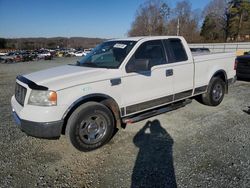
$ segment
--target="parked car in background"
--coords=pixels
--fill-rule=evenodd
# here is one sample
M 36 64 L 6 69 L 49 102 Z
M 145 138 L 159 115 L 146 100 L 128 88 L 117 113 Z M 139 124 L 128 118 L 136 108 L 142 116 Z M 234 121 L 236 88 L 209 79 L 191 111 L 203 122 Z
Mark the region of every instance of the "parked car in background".
M 67 51 L 65 55 L 65 57 L 71 57 L 75 56 L 75 52 L 73 51 Z
M 76 53 L 75 51 L 75 56 L 79 57 L 87 55 L 86 54 L 86 53 L 82 51 L 77 51 Z
M 84 49 L 84 51 L 83 51 L 85 55 L 85 56 L 92 51 L 92 48 L 88 48 L 90 49 Z
M 236 72 L 237 78 L 242 79 L 250 79 L 250 50 L 249 52 L 245 52 L 243 56 L 241 56 L 237 57 L 236 62 L 237 66 L 236 68 Z
M 56 54 L 57 57 L 63 57 L 64 56 L 64 52 L 62 51 L 57 51 Z
M 4 52 L 0 52 L 0 56 L 5 56 L 9 53 Z
M 6 57 L 6 61 L 7 63 L 16 62 L 21 62 L 22 61 L 22 57 L 21 52 L 17 51 L 16 52 L 12 52 L 8 53 Z
M 28 52 L 23 52 L 22 55 L 22 60 L 23 62 L 28 61 L 32 61 L 36 59 L 37 57 L 38 56 L 34 53 Z
M 32 61 L 33 59 L 33 57 L 29 52 L 25 51 L 17 51 L 13 52 L 10 52 L 6 55 L 5 56 L 1 56 L 1 62 L 4 63 L 12 63 L 17 62 Z
M 39 50 L 37 56 L 38 56 L 38 60 L 39 59 L 51 60 L 52 58 L 52 56 L 50 52 L 46 50 Z

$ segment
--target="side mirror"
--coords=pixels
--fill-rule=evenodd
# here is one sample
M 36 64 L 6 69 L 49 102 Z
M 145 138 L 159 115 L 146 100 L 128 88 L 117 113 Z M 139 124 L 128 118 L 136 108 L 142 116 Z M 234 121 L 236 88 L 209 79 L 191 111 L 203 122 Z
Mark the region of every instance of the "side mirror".
M 134 66 L 135 72 L 151 71 L 149 70 L 151 70 L 149 60 L 147 59 L 135 59 L 134 62 Z

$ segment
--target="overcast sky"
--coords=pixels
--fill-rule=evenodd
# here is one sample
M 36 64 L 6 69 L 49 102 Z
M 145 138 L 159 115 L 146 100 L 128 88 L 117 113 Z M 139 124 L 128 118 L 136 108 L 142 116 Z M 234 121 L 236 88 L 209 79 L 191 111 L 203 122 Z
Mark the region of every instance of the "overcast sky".
M 139 5 L 143 3 L 146 0 L 0 0 L 0 37 L 12 38 L 19 37 L 54 37 L 58 36 L 69 37 L 77 36 L 84 37 L 93 37 L 108 38 L 125 37 L 134 19 L 136 11 Z M 190 0 L 193 9 L 197 9 L 199 8 L 202 10 L 209 0 Z M 177 1 L 173 0 L 172 1 L 168 1 L 173 8 Z

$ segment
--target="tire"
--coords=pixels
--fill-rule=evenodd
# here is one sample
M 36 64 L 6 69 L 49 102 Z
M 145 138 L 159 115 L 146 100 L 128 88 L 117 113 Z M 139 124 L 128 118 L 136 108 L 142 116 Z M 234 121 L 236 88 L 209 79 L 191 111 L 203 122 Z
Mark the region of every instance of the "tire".
M 71 115 L 68 122 L 66 129 L 66 135 L 69 140 L 74 147 L 79 150 L 87 152 L 88 151 L 94 150 L 102 146 L 108 142 L 112 138 L 115 128 L 114 118 L 112 113 L 105 105 L 95 102 L 88 102 L 83 104 L 76 109 Z
M 210 106 L 218 106 L 222 101 L 224 97 L 226 84 L 225 83 L 222 79 L 218 77 L 213 77 L 215 78 L 212 78 L 209 85 L 206 93 L 202 94 L 201 99 L 203 104 Z

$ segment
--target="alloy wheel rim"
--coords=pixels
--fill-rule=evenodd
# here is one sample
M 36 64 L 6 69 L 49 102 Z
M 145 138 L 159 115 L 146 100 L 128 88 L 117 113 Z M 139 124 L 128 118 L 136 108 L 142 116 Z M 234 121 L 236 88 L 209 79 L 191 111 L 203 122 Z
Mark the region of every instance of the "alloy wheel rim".
M 87 144 L 95 144 L 101 140 L 104 136 L 106 134 L 107 128 L 107 123 L 104 117 L 100 114 L 94 114 L 83 120 L 80 124 L 79 131 L 79 135 L 82 141 L 86 143 Z
M 214 87 L 212 92 L 213 92 L 212 96 L 214 101 L 219 101 L 221 98 L 223 94 L 223 90 L 221 84 L 216 84 Z

